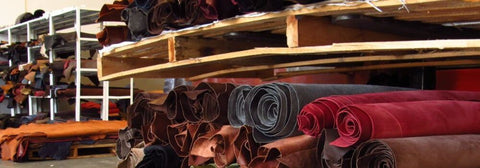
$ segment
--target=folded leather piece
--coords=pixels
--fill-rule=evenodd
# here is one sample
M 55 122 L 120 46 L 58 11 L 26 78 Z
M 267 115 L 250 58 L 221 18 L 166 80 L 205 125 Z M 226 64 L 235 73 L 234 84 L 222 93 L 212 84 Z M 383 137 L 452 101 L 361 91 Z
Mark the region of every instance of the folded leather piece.
M 249 167 L 256 168 L 269 168 L 284 167 L 288 167 L 288 165 L 295 167 L 309 167 L 313 168 L 320 165 L 316 160 L 314 152 L 315 152 L 317 143 L 317 139 L 314 137 L 306 135 L 299 135 L 301 136 L 292 137 L 281 139 L 271 143 L 259 147 L 257 155 L 254 159 L 250 162 Z M 280 158 L 285 158 L 289 156 L 289 155 L 293 155 L 294 157 L 290 156 L 290 158 L 280 160 Z M 284 163 L 280 162 L 283 161 Z
M 143 159 L 145 155 L 144 152 L 144 147 L 139 148 L 135 147 L 136 148 L 132 148 L 130 153 L 129 153 L 127 158 L 124 160 L 120 161 L 118 165 L 117 164 L 117 168 L 135 168 Z
M 178 156 L 183 157 L 187 157 L 192 149 L 193 144 L 197 138 L 207 134 L 211 134 L 217 132 L 221 126 L 217 124 L 209 123 L 188 123 L 184 123 L 169 125 L 167 129 L 167 132 L 170 144 L 177 154 Z
M 240 129 L 238 128 L 234 128 L 228 125 L 224 125 L 218 132 L 214 132 L 210 133 L 198 138 L 194 143 L 191 151 L 189 157 L 189 165 L 197 166 L 203 164 L 209 160 L 213 158 L 214 162 L 217 167 L 225 167 L 232 163 L 235 159 L 233 143 L 234 138 L 238 133 Z
M 354 104 L 376 103 L 399 102 L 431 100 L 476 100 L 476 101 L 480 100 L 480 92 L 454 91 L 395 91 L 397 92 L 371 93 L 354 95 L 336 96 L 332 96 L 319 98 L 312 102 L 304 106 L 297 118 L 299 129 L 307 135 L 317 136 L 323 128 L 333 128 L 335 125 L 335 117 L 339 109 L 345 105 Z
M 337 116 L 336 121 L 340 137 L 330 144 L 341 147 L 347 147 L 357 145 L 362 142 L 376 138 L 388 138 L 435 135 L 463 134 L 474 133 L 480 133 L 480 125 L 477 123 L 480 118 L 480 102 L 442 100 L 435 100 L 431 101 L 420 101 L 408 102 L 386 103 L 348 105 L 341 109 Z
M 231 91 L 236 87 L 232 84 L 224 83 L 207 83 L 201 82 L 195 89 L 191 91 L 186 91 L 180 94 L 180 102 L 183 111 L 183 115 L 187 121 L 192 122 L 208 122 L 215 123 L 223 125 L 228 123 L 227 115 L 228 107 L 228 101 Z
M 236 158 L 236 162 L 243 168 L 244 167 L 248 167 L 248 164 L 257 156 L 257 152 L 260 145 L 254 141 L 252 133 L 252 128 L 249 126 L 243 125 L 240 129 L 238 133 L 235 137 L 233 142 L 234 152 Z
M 316 159 L 320 161 L 323 167 L 324 168 L 350 168 L 350 163 L 354 148 L 350 147 L 344 148 L 331 145 L 330 144 L 331 142 L 335 140 L 339 137 L 338 133 L 336 129 L 324 129 L 321 134 L 319 139 L 318 140 L 317 148 Z
M 157 0 L 136 0 L 121 12 L 121 20 L 125 22 L 127 25 L 128 29 L 129 29 L 132 40 L 138 41 L 145 37 L 147 37 L 151 36 L 147 29 L 148 20 L 147 19 L 147 15 L 150 9 L 156 5 L 157 4 Z
M 121 129 L 120 129 L 118 134 L 118 138 L 116 142 L 116 156 L 120 159 L 126 159 L 131 151 L 132 148 L 138 144 L 143 140 L 139 129 L 126 127 L 127 128 Z
M 135 167 L 138 168 L 168 168 L 179 167 L 181 162 L 180 163 L 180 158 L 176 155 L 174 150 L 170 146 L 152 145 L 144 148 L 144 154 L 145 154 L 142 161 Z
M 460 168 L 465 168 L 480 167 L 480 162 L 478 162 L 480 146 L 480 135 L 451 135 L 449 136 L 433 136 L 419 137 L 399 138 L 372 140 L 361 144 L 355 151 L 352 160 L 352 168 L 368 167 L 373 168 L 424 168 L 428 167 L 443 168 L 449 168 L 453 167 Z
M 151 132 L 154 137 L 161 145 L 165 145 L 169 144 L 167 132 L 168 125 L 172 124 L 170 120 L 167 118 L 165 113 L 161 112 L 156 112 L 155 111 L 153 120 L 150 126 L 150 128 Z
M 165 112 L 167 114 L 167 118 L 173 122 L 171 123 L 181 123 L 185 121 L 185 120 L 180 102 L 180 94 L 186 91 L 192 90 L 194 88 L 191 86 L 181 85 L 176 87 L 171 91 L 169 92 L 167 97 L 166 98 L 162 97 L 152 100 L 149 103 L 152 109 Z
M 229 98 L 228 103 L 228 119 L 230 124 L 234 127 L 240 127 L 246 123 L 245 106 L 245 98 L 252 88 L 251 86 L 247 85 L 242 85 L 237 87 L 232 91 L 232 92 Z
M 263 143 L 267 143 L 279 139 L 300 134 L 301 132 L 297 130 L 297 122 L 296 118 L 302 107 L 312 101 L 318 98 L 333 95 L 355 94 L 401 90 L 408 90 L 407 88 L 403 88 L 383 86 L 365 85 L 343 84 L 299 84 L 277 83 L 270 83 L 257 86 L 252 89 L 245 99 L 245 104 L 246 124 L 254 127 L 253 134 L 256 142 Z
M 111 21 L 121 21 L 121 13 L 127 6 L 128 5 L 120 4 L 104 4 L 101 9 L 99 13 L 99 16 L 96 22 Z
M 96 34 L 96 37 L 98 40 L 103 46 L 107 46 L 125 41 L 129 41 L 131 40 L 130 33 L 128 27 L 124 26 L 105 26 L 105 27 L 103 30 Z

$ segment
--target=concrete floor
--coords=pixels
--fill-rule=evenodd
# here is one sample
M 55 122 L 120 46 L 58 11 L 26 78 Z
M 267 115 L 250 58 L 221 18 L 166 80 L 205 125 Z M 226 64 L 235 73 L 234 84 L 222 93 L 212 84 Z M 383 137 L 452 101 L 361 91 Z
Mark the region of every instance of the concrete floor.
M 0 163 L 0 168 L 116 168 L 117 166 L 118 159 L 115 157 L 102 157 L 98 158 L 75 159 L 60 160 L 38 161 L 32 161 L 19 163 L 10 161 L 1 160 Z

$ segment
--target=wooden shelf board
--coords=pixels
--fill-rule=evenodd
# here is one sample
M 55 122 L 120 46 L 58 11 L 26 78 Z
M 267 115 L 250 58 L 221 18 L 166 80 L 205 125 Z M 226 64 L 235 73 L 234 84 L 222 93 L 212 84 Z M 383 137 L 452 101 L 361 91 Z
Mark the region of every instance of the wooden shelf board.
M 279 64 L 282 66 L 294 66 L 296 63 L 286 64 L 283 63 L 315 60 L 337 54 L 364 53 L 368 54 L 404 51 L 408 51 L 457 50 L 461 49 L 480 50 L 480 39 L 462 39 L 460 40 L 431 40 L 409 41 L 371 42 L 339 43 L 331 45 L 309 47 L 287 48 L 258 48 L 203 57 L 198 58 L 194 58 L 173 62 L 158 64 L 143 65 L 136 63 L 133 69 L 126 69 L 118 70 L 103 66 L 99 74 L 100 80 L 110 80 L 128 77 L 155 77 L 159 78 L 174 77 L 193 77 L 207 73 L 231 69 L 236 67 L 253 66 L 262 66 L 261 70 L 275 69 L 274 65 Z M 410 56 L 406 58 L 398 57 L 386 57 L 383 59 L 404 60 L 415 56 Z M 342 58 L 335 58 L 338 60 L 330 60 L 331 63 L 342 63 Z M 432 56 L 423 56 L 426 58 L 435 58 Z M 129 61 L 123 61 L 123 63 L 128 65 Z M 127 67 L 122 65 L 115 66 L 116 67 Z M 109 58 L 103 57 L 101 61 Z M 464 55 L 472 55 L 472 52 Z M 258 61 L 263 58 L 265 61 Z M 443 57 L 440 53 L 438 57 Z M 108 71 L 113 73 L 104 73 Z M 249 71 L 240 71 L 244 73 Z M 373 59 L 369 57 L 364 58 Z

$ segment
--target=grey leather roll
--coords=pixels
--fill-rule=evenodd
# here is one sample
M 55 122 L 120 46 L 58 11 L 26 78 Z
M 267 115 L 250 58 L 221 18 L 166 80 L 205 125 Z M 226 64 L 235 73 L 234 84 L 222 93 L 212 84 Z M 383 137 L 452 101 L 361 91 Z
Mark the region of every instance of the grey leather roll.
M 232 92 L 229 98 L 228 103 L 228 119 L 230 124 L 234 127 L 238 128 L 245 124 L 246 123 L 245 108 L 245 98 L 252 88 L 251 86 L 247 85 L 243 85 L 236 87 Z
M 245 99 L 245 109 L 246 123 L 244 124 L 254 127 L 253 136 L 256 142 L 261 143 L 268 143 L 273 141 L 279 139 L 301 134 L 298 130 L 297 122 L 296 118 L 303 106 L 318 98 L 333 95 L 340 95 L 368 93 L 403 90 L 411 90 L 407 88 L 367 85 L 343 84 L 299 84 L 277 83 L 258 85 L 251 90 Z

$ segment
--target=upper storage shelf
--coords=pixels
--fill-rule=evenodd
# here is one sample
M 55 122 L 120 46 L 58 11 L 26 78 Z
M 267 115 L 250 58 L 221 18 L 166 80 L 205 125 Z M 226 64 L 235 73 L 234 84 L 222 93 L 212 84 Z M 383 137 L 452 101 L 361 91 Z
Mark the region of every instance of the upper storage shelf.
M 7 34 L 10 29 L 11 34 L 20 35 L 27 35 L 27 25 L 29 25 L 31 30 L 36 32 L 36 34 L 49 34 L 49 18 L 52 17 L 53 25 L 56 31 L 60 30 L 73 27 L 75 22 L 76 16 L 76 8 L 68 8 L 61 10 L 56 11 L 49 13 L 45 13 L 42 17 L 31 20 L 23 23 L 17 24 L 13 26 L 1 29 L 0 34 Z M 80 16 L 81 24 L 83 25 L 95 23 L 95 21 L 98 17 L 98 11 L 87 9 L 80 9 Z
M 258 77 L 266 79 L 273 79 L 293 75 L 311 73 L 334 72 L 405 67 L 428 66 L 477 65 L 478 53 L 480 34 L 478 30 L 459 30 L 447 26 L 467 25 L 472 27 L 476 21 L 480 21 L 480 2 L 463 0 L 408 0 L 405 8 L 400 0 L 382 0 L 373 2 L 382 12 L 378 11 L 364 1 L 344 3 L 337 1 L 329 1 L 303 6 L 294 6 L 283 11 L 264 13 L 255 13 L 228 19 L 205 25 L 166 33 L 125 46 L 105 51 L 99 59 L 99 75 L 101 80 L 109 80 L 130 77 L 183 77 L 195 80 L 210 77 Z M 273 69 L 304 66 L 319 66 L 329 66 L 325 69 L 298 73 L 274 73 Z M 388 61 L 393 64 L 389 66 L 374 66 L 364 67 L 363 62 L 378 62 L 378 60 Z M 342 19 L 359 16 L 363 24 L 355 24 L 356 20 L 343 24 Z M 382 29 L 391 29 L 399 33 L 387 33 Z M 436 25 L 431 29 L 425 29 L 426 25 Z M 355 60 L 345 62 L 343 59 L 348 57 Z M 434 39 L 450 39 L 450 37 L 457 37 L 450 40 L 431 40 Z M 465 57 L 471 58 L 467 60 L 456 60 Z M 409 32 L 418 33 L 408 37 Z M 384 20 L 391 20 L 385 24 Z M 346 69 L 353 66 L 357 68 Z M 314 60 L 318 62 L 308 63 Z

